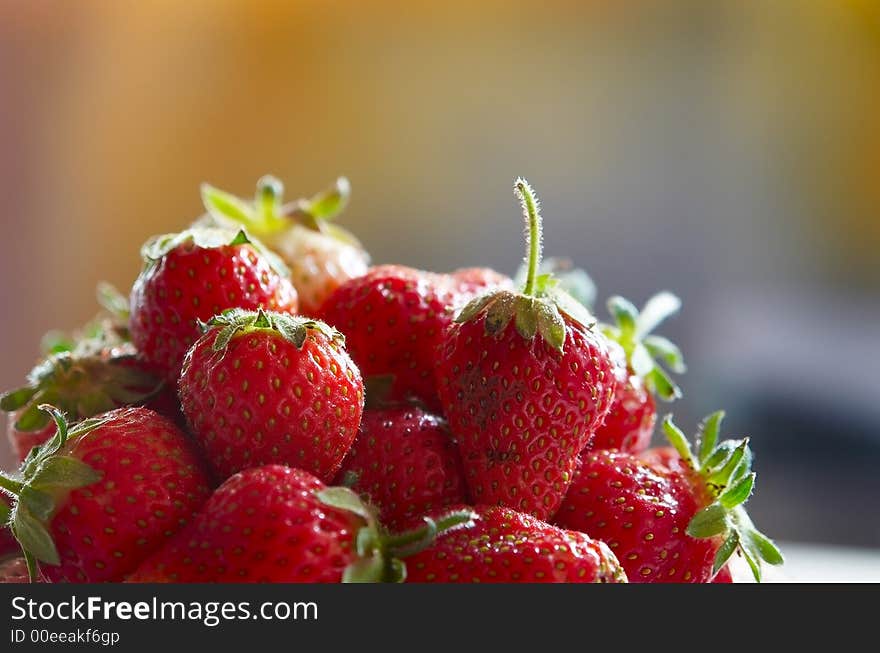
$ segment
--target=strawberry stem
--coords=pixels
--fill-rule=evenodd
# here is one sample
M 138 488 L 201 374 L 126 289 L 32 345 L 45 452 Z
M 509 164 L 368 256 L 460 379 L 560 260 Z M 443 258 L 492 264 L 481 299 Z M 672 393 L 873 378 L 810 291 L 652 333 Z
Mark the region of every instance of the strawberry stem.
M 541 259 L 542 233 L 542 221 L 539 208 L 539 200 L 529 184 L 525 179 L 520 177 L 515 182 L 514 190 L 521 204 L 526 225 L 526 248 L 527 274 L 523 294 L 533 297 L 536 293 L 536 283 Z
M 414 554 L 432 544 L 437 535 L 458 527 L 469 524 L 474 518 L 474 513 L 469 510 L 460 510 L 445 514 L 435 520 L 425 517 L 425 525 L 399 534 L 387 537 L 383 543 L 387 550 L 391 552 L 394 557 L 401 557 Z

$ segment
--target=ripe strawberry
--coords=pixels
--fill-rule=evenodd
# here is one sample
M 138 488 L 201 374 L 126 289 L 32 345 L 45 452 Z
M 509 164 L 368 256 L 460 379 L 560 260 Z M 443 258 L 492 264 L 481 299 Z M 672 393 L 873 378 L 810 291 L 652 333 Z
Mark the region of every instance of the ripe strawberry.
M 297 306 L 296 291 L 287 278 L 287 271 L 255 241 L 250 240 L 242 230 L 237 233 L 216 229 L 191 229 L 181 233 L 155 237 L 143 246 L 144 267 L 132 289 L 130 327 L 132 341 L 147 362 L 153 365 L 171 382 L 176 383 L 184 355 L 200 333 L 198 324 L 229 308 L 258 309 L 295 313 Z
M 490 271 L 463 270 L 451 275 L 437 274 L 397 265 L 384 265 L 371 268 L 367 274 L 343 284 L 327 300 L 319 312 L 320 318 L 345 333 L 348 350 L 365 377 L 391 376 L 389 398 L 398 400 L 417 399 L 434 409 L 439 407 L 433 369 L 436 348 L 445 329 L 451 324 L 455 309 L 467 303 L 476 291 L 505 278 Z
M 732 575 L 729 569 L 729 565 L 724 565 L 726 566 L 722 567 L 710 582 L 714 584 L 730 584 L 734 583 Z
M 686 437 L 667 417 L 662 427 L 683 461 L 681 470 L 643 461 L 633 455 L 612 450 L 596 451 L 586 454 L 555 522 L 561 527 L 579 530 L 606 541 L 618 557 L 632 582 L 708 582 L 725 564 L 736 550 L 746 558 L 756 578 L 760 580 L 760 563 L 781 564 L 782 556 L 772 541 L 755 529 L 742 505 L 752 493 L 755 475 L 751 471 L 751 453 L 746 440 L 717 442 L 722 415 L 720 411 L 708 417 L 703 424 L 698 456 L 693 455 Z
M 300 313 L 314 316 L 327 297 L 339 286 L 348 280 L 365 274 L 369 264 L 369 256 L 359 241 L 348 231 L 332 222 L 346 207 L 350 193 L 350 184 L 345 177 L 338 178 L 333 187 L 309 199 L 301 199 L 282 206 L 283 184 L 271 175 L 259 179 L 255 200 L 251 203 L 205 184 L 202 188 L 203 200 L 212 221 L 220 225 L 244 227 L 282 257 L 291 270 L 291 279 L 299 295 Z
M 450 530 L 438 536 L 435 542 L 420 552 L 406 558 L 407 582 L 461 583 L 480 582 L 502 583 L 519 582 L 567 582 L 588 583 L 626 582 L 626 575 L 611 550 L 602 542 L 590 539 L 586 534 L 558 528 L 533 517 L 504 507 L 483 506 L 475 509 L 475 524 Z
M 401 564 L 392 557 L 398 541 L 402 544 L 427 540 L 438 529 L 438 523 L 395 539 L 380 531 L 371 513 L 351 490 L 344 488 L 328 488 L 314 476 L 302 470 L 279 465 L 249 468 L 229 478 L 219 487 L 193 521 L 165 546 L 145 562 L 128 578 L 129 582 L 305 582 L 313 583 L 393 581 L 402 579 L 404 570 Z M 441 527 L 446 528 L 471 518 L 469 513 L 460 513 Z
M 206 325 L 207 329 L 186 355 L 179 384 L 182 408 L 193 434 L 219 478 L 224 479 L 245 468 L 273 463 L 300 467 L 326 480 L 333 478 L 356 436 L 363 409 L 363 385 L 360 373 L 345 351 L 341 334 L 321 322 L 279 313 L 256 312 L 233 309 L 215 317 Z
M 444 419 L 415 406 L 372 407 L 364 411 L 359 434 L 347 456 L 337 477 L 337 484 L 346 483 L 347 479 L 354 479 L 349 487 L 368 499 L 378 509 L 380 522 L 391 530 L 400 530 L 414 525 L 420 521 L 421 516 L 448 506 L 467 502 L 465 484 L 457 451 Z
M 94 582 L 119 581 L 180 528 L 210 495 L 209 481 L 187 439 L 173 422 L 146 408 L 122 408 L 85 420 L 69 429 L 66 420 L 57 409 L 44 405 L 56 421 L 56 433 L 46 445 L 32 451 L 15 476 L 0 475 L 0 487 L 14 497 L 11 522 L 12 531 L 25 553 L 31 569 L 38 560 L 43 574 L 51 582 Z
M 458 269 L 446 275 L 451 283 L 456 297 L 453 303 L 453 308 L 456 312 L 462 308 L 475 297 L 490 289 L 503 289 L 514 290 L 514 283 L 510 278 L 490 268 L 478 267 Z
M 0 396 L 0 409 L 14 414 L 8 421 L 8 436 L 14 451 L 22 462 L 32 447 L 42 444 L 55 433 L 55 425 L 47 413 L 38 408 L 43 403 L 51 403 L 66 413 L 68 420 L 75 422 L 124 406 L 145 403 L 155 403 L 171 417 L 177 410 L 174 392 L 164 385 L 162 379 L 147 370 L 130 343 L 107 343 L 103 337 L 81 340 L 72 351 L 62 351 L 49 355 L 32 370 L 28 377 L 28 384 Z
M 616 320 L 616 326 L 603 325 L 603 332 L 619 346 L 620 362 L 616 369 L 618 383 L 612 407 L 603 424 L 597 431 L 591 446 L 591 450 L 614 449 L 636 454 L 644 450 L 650 443 L 656 421 L 655 394 L 665 401 L 671 401 L 681 396 L 681 391 L 661 366 L 657 359 L 661 360 L 674 372 L 683 373 L 685 368 L 680 350 L 669 339 L 649 334 L 659 323 L 680 309 L 681 301 L 669 292 L 661 292 L 648 300 L 641 313 L 628 301 L 618 296 L 609 298 L 608 309 Z
M 529 225 L 529 275 L 521 294 L 503 290 L 486 294 L 470 303 L 445 333 L 436 368 L 440 401 L 458 445 L 471 496 L 475 502 L 502 505 L 546 519 L 554 514 L 570 484 L 580 451 L 586 446 L 609 410 L 616 384 L 608 343 L 602 334 L 592 329 L 593 320 L 586 308 L 553 286 L 551 277 L 536 275 L 540 254 L 540 220 L 536 198 L 526 182 L 520 179 L 514 185 Z

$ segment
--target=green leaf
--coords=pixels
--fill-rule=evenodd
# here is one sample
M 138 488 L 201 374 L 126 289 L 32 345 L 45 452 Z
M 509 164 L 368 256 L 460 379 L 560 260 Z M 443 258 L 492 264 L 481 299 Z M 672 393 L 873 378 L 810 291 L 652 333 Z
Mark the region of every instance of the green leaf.
M 556 287 L 547 292 L 547 298 L 556 304 L 559 311 L 586 329 L 592 329 L 596 324 L 595 318 L 587 308 L 568 293 L 562 287 Z
M 634 373 L 638 376 L 644 378 L 648 376 L 651 371 L 655 369 L 655 363 L 647 349 L 642 343 L 637 343 L 632 350 L 629 363 Z
M 780 550 L 775 543 L 760 532 L 752 528 L 747 535 L 754 549 L 759 553 L 761 559 L 772 565 L 780 565 L 784 563 L 784 558 Z
M 9 521 L 11 513 L 11 510 L 9 506 L 6 501 L 2 499 L 2 494 L 0 494 L 0 527 L 7 525 Z
M 470 301 L 459 313 L 455 318 L 455 323 L 462 323 L 470 321 L 492 301 L 496 296 L 492 293 L 488 294 L 485 294 Z
M 252 244 L 251 240 L 243 229 L 240 229 L 237 233 L 235 237 L 227 245 L 234 246 L 248 244 Z
M 749 545 L 745 545 L 740 548 L 751 570 L 756 582 L 760 583 L 762 579 L 762 573 L 760 563 L 755 551 L 750 549 Z
M 101 479 L 102 475 L 87 464 L 73 457 L 56 455 L 46 460 L 34 474 L 30 481 L 30 486 L 36 489 L 61 488 L 75 488 L 87 486 L 97 482 Z
M 707 472 L 713 470 L 724 463 L 730 456 L 736 445 L 733 441 L 726 440 L 719 443 L 713 451 L 707 456 L 705 461 L 701 464 L 701 468 Z
M 485 331 L 490 334 L 497 333 L 505 329 L 514 315 L 517 295 L 507 292 L 502 291 L 495 294 L 492 302 L 489 303 L 485 314 L 484 323 Z
M 687 534 L 695 538 L 705 538 L 714 536 L 725 532 L 729 527 L 729 523 L 727 512 L 723 506 L 718 503 L 713 503 L 708 506 L 697 513 L 692 519 L 688 525 L 687 530 Z
M 612 296 L 607 301 L 607 307 L 609 312 L 615 320 L 621 332 L 622 338 L 629 340 L 634 337 L 636 330 L 636 326 L 639 313 L 636 307 L 628 300 L 620 296 Z
M 662 427 L 667 438 L 670 443 L 676 450 L 684 461 L 688 463 L 695 469 L 697 469 L 691 449 L 690 444 L 682 431 L 673 423 L 671 415 L 666 415 L 663 420 Z
M 727 562 L 739 546 L 740 543 L 738 531 L 732 529 L 730 533 L 717 552 L 713 564 L 713 575 L 717 573 Z
M 645 378 L 648 387 L 652 392 L 663 400 L 669 402 L 681 397 L 682 393 L 680 387 L 659 367 L 655 366 Z
M 704 465 L 710 454 L 716 447 L 720 430 L 720 426 L 726 413 L 722 409 L 707 416 L 701 423 L 698 431 L 699 445 L 699 461 Z
M 373 515 L 369 509 L 357 494 L 347 487 L 340 487 L 329 487 L 319 491 L 316 495 L 321 502 L 328 506 L 353 513 L 363 518 L 369 522 L 373 520 Z
M 719 497 L 719 501 L 725 508 L 730 509 L 745 502 L 751 494 L 753 489 L 755 477 L 755 473 L 751 473 L 737 481 L 725 490 Z
M 559 352 L 563 350 L 566 337 L 566 326 L 563 318 L 559 311 L 555 305 L 544 300 L 539 300 L 537 307 L 537 325 L 538 331 L 542 338 L 552 347 Z
M 129 300 L 111 284 L 104 281 L 98 283 L 96 290 L 97 301 L 102 307 L 114 316 L 127 320 L 130 314 Z
M 686 372 L 686 367 L 684 363 L 682 352 L 676 345 L 666 338 L 655 335 L 649 335 L 643 339 L 643 343 L 654 359 L 658 359 L 667 365 L 671 371 L 680 374 Z
M 41 562 L 54 565 L 60 565 L 60 557 L 51 536 L 43 523 L 36 518 L 20 505 L 16 509 L 13 519 L 12 528 L 13 533 L 25 552 L 30 554 Z
M 749 438 L 745 438 L 737 443 L 737 446 L 722 466 L 708 475 L 707 482 L 722 488 L 726 488 L 732 482 L 734 473 L 738 468 L 748 447 Z
M 379 554 L 359 559 L 349 565 L 344 571 L 342 581 L 344 583 L 378 583 L 383 581 L 385 567 L 385 563 L 381 555 L 377 555 Z
M 525 295 L 518 295 L 514 302 L 515 326 L 517 331 L 525 340 L 532 340 L 537 332 L 538 324 L 537 305 L 539 300 Z
M 646 303 L 641 312 L 637 314 L 635 333 L 636 340 L 641 340 L 651 332 L 663 321 L 668 317 L 677 312 L 681 306 L 681 300 L 676 296 L 669 292 L 664 291 L 657 294 L 650 298 Z
M 41 430 L 48 424 L 51 418 L 36 406 L 31 406 L 19 416 L 15 423 L 15 427 L 17 430 L 29 432 Z
M 255 222 L 255 217 L 253 207 L 243 200 L 236 196 L 204 183 L 201 187 L 201 194 L 204 205 L 209 214 L 218 219 L 223 223 L 230 220 L 249 226 Z
M 26 484 L 21 490 L 18 501 L 18 505 L 37 518 L 42 521 L 48 520 L 55 508 L 55 501 L 51 494 L 39 490 Z
M 350 200 L 351 188 L 349 180 L 341 175 L 335 182 L 333 186 L 317 194 L 308 200 L 302 203 L 302 209 L 319 221 L 325 221 L 334 219 L 344 210 Z
M 4 393 L 0 398 L 0 409 L 6 412 L 13 412 L 26 405 L 34 395 L 38 392 L 38 388 L 31 386 L 26 386 Z

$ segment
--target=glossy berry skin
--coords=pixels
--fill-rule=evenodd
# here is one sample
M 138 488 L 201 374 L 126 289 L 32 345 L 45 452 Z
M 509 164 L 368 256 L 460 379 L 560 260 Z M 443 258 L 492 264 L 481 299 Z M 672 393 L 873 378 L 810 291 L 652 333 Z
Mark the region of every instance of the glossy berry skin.
M 650 444 L 656 422 L 656 405 L 653 397 L 640 377 L 625 370 L 623 374 L 618 376 L 618 382 L 611 408 L 602 425 L 597 428 L 594 439 L 590 445 L 590 450 L 615 449 L 634 454 L 638 454 L 647 448 Z
M 59 453 L 82 461 L 101 474 L 101 480 L 91 485 L 72 490 L 62 499 L 58 499 L 56 508 L 49 521 L 49 529 L 61 558 L 60 566 L 41 564 L 40 569 L 49 582 L 115 582 L 120 580 L 182 527 L 208 498 L 212 484 L 187 438 L 173 422 L 146 408 L 122 408 L 108 413 L 102 425 L 66 443 Z
M 730 584 L 734 583 L 733 578 L 728 566 L 723 566 L 718 572 L 715 576 L 710 582 L 714 584 Z
M 226 245 L 214 247 L 202 247 L 189 239 L 145 267 L 132 288 L 130 327 L 132 341 L 147 362 L 153 365 L 172 383 L 176 382 L 185 353 L 200 335 L 197 320 L 205 321 L 228 308 L 259 309 L 295 313 L 297 309 L 297 294 L 292 284 L 271 266 L 269 260 L 250 244 Z
M 566 318 L 567 337 L 561 353 L 537 335 L 528 341 L 519 334 L 513 321 L 497 334 L 486 330 L 485 314 L 473 320 L 454 324 L 447 331 L 438 358 L 436 371 L 442 408 L 457 441 L 471 497 L 474 502 L 503 505 L 547 520 L 556 512 L 575 472 L 578 454 L 586 447 L 610 408 L 615 386 L 612 363 L 604 337 Z
M 359 370 L 353 363 L 340 342 L 310 328 L 300 349 L 273 330 L 240 331 L 230 340 L 224 352 L 214 352 L 213 345 L 220 331 L 213 329 L 205 333 L 187 353 L 179 384 L 181 404 L 192 434 L 205 454 L 218 479 L 224 479 L 243 469 L 274 463 L 300 467 L 327 481 L 333 478 L 356 436 L 363 408 L 363 385 Z
M 429 548 L 405 559 L 408 583 L 464 583 L 483 582 L 570 583 L 625 582 L 626 578 L 615 556 L 605 544 L 582 533 L 564 530 L 508 508 L 483 506 L 476 509 L 477 518 L 474 525 L 441 534 Z
M 391 531 L 398 531 L 421 525 L 421 517 L 429 512 L 446 507 L 467 502 L 466 489 L 457 450 L 444 419 L 414 406 L 367 409 L 364 413 L 358 436 L 344 461 L 336 482 L 341 485 L 352 473 L 357 479 L 350 487 L 380 510 L 379 521 Z
M 343 284 L 326 301 L 320 311 L 319 317 L 345 334 L 348 351 L 365 377 L 391 375 L 395 376 L 389 398 L 398 399 L 417 398 L 434 410 L 438 407 L 435 383 L 432 372 L 436 349 L 444 331 L 451 323 L 456 309 L 466 304 L 488 279 L 485 275 L 478 279 L 475 273 L 456 281 L 452 276 L 436 274 L 397 265 L 384 265 L 371 268 L 367 274 Z
M 354 538 L 363 521 L 351 513 L 326 506 L 314 494 L 325 487 L 316 477 L 304 471 L 279 465 L 269 465 L 244 471 L 227 479 L 213 494 L 203 509 L 188 526 L 128 578 L 128 582 L 221 582 L 234 583 L 257 582 L 340 582 L 345 569 L 356 557 Z
M 646 463 L 629 454 L 613 451 L 596 451 L 585 455 L 567 496 L 554 521 L 558 526 L 585 532 L 608 543 L 625 569 L 630 582 L 659 582 L 704 583 L 710 581 L 715 554 L 722 541 L 718 538 L 695 539 L 686 534 L 686 528 L 695 514 L 710 502 L 706 496 L 696 496 L 695 486 L 686 475 L 656 464 Z
M 480 267 L 458 269 L 446 275 L 451 283 L 456 297 L 454 303 L 456 309 L 462 308 L 468 301 L 489 289 L 504 289 L 513 290 L 514 284 L 510 278 L 490 268 Z

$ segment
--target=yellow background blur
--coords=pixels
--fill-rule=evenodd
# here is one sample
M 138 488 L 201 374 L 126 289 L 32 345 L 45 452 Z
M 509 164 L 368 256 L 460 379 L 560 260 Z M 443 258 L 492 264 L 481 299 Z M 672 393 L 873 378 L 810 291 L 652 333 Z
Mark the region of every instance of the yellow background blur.
M 687 425 L 719 405 L 730 406 L 732 423 L 767 444 L 757 512 L 776 521 L 786 536 L 880 545 L 880 524 L 830 523 L 837 505 L 822 506 L 810 480 L 842 484 L 866 506 L 880 497 L 878 481 L 867 471 L 855 482 L 849 460 L 880 458 L 877 372 L 880 294 L 880 4 L 872 0 L 695 0 L 443 2 L 0 1 L 0 188 L 3 252 L 0 262 L 0 388 L 18 384 L 35 360 L 40 335 L 49 328 L 71 329 L 94 314 L 93 285 L 102 278 L 126 289 L 139 271 L 138 246 L 151 234 L 179 229 L 201 212 L 198 188 L 202 181 L 248 196 L 258 176 L 271 171 L 285 182 L 290 197 L 315 192 L 341 173 L 351 178 L 354 196 L 342 222 L 359 234 L 378 262 L 394 261 L 437 270 L 484 263 L 512 273 L 521 255 L 519 216 L 510 185 L 517 174 L 527 176 L 544 200 L 547 252 L 572 257 L 595 277 L 602 298 L 618 291 L 640 302 L 665 286 L 682 294 L 686 310 L 665 332 L 678 338 L 690 360 L 689 397 L 674 409 Z M 826 419 L 847 456 L 827 479 L 815 453 L 791 463 L 789 446 Z M 780 393 L 780 410 L 754 400 L 760 383 Z M 809 418 L 812 399 L 825 400 L 818 419 Z

